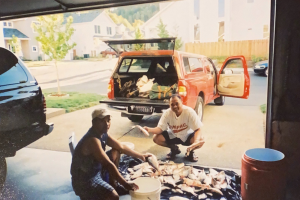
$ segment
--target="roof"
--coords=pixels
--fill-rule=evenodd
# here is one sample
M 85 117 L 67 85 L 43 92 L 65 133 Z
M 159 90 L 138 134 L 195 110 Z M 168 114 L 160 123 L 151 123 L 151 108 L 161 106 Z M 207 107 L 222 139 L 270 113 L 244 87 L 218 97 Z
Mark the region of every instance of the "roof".
M 14 35 L 19 38 L 30 38 L 24 34 L 17 29 L 9 28 L 3 28 L 4 39 L 5 38 L 12 38 L 13 34 Z
M 73 18 L 73 23 L 80 23 L 91 22 L 103 12 L 103 10 L 93 10 L 95 11 L 90 11 L 87 13 L 83 13 L 77 14 L 79 13 L 73 13 L 66 15 L 65 19 L 66 18 L 70 16 L 74 17 Z

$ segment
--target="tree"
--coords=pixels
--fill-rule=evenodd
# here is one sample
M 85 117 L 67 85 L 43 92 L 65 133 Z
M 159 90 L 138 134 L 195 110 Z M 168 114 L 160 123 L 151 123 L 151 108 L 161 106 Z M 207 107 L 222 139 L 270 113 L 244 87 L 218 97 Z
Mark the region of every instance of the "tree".
M 21 51 L 21 48 L 20 43 L 18 37 L 17 37 L 14 35 L 12 35 L 12 40 L 11 38 L 8 42 L 11 46 L 12 51 L 15 53 L 17 53 Z
M 180 26 L 176 25 L 174 27 L 173 35 L 172 33 L 173 37 L 176 37 L 175 44 L 175 45 L 174 49 L 176 50 L 180 50 L 183 45 L 183 42 L 181 37 L 178 37 L 178 33 L 179 27 Z
M 167 29 L 166 28 L 167 25 L 163 24 L 163 22 L 160 18 L 160 21 L 158 25 L 157 24 L 158 36 L 161 38 L 165 38 L 169 37 L 169 33 Z M 158 46 L 158 50 L 167 50 L 168 48 L 168 43 L 159 43 Z
M 142 39 L 143 37 L 143 36 L 139 28 L 137 28 L 135 32 L 135 39 Z M 134 46 L 135 51 L 139 51 L 139 50 L 143 49 L 144 44 L 135 44 L 135 48 Z
M 39 24 L 33 23 L 32 26 L 34 30 L 39 34 L 36 39 L 41 45 L 41 49 L 46 55 L 50 57 L 51 60 L 54 60 L 57 76 L 58 92 L 59 96 L 61 93 L 59 79 L 58 69 L 57 62 L 65 57 L 69 50 L 73 49 L 76 43 L 69 44 L 68 42 L 71 38 L 74 32 L 74 28 L 70 27 L 73 21 L 72 15 L 64 19 L 63 14 L 59 14 L 55 15 L 40 16 L 36 18 Z M 65 24 L 64 22 L 65 19 Z
M 121 23 L 126 27 L 132 31 L 134 30 L 133 26 L 129 23 L 127 19 L 123 18 L 122 16 L 118 16 L 116 13 L 112 13 L 108 10 L 106 10 L 107 13 L 112 20 L 117 24 Z
M 132 25 L 137 31 L 137 27 L 138 29 L 142 24 L 143 26 L 144 22 L 140 20 L 135 20 L 133 24 Z

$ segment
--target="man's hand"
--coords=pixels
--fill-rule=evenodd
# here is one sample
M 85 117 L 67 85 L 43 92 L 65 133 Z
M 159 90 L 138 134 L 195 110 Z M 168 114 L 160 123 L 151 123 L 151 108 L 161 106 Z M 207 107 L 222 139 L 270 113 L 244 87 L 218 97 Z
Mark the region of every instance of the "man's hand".
M 127 183 L 125 187 L 127 190 L 131 190 L 135 191 L 139 189 L 138 185 L 137 185 L 134 183 Z
M 145 162 L 148 157 L 152 156 L 152 154 L 148 153 L 144 154 L 142 154 L 142 160 Z

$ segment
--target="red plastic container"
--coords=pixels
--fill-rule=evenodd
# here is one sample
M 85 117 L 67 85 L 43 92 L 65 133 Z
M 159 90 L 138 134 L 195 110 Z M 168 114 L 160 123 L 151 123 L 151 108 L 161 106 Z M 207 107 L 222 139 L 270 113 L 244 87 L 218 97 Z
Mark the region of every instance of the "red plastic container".
M 241 187 L 242 200 L 284 200 L 285 196 L 286 183 L 287 167 L 284 154 L 276 150 L 265 148 L 257 148 L 246 151 L 242 158 L 242 164 Z

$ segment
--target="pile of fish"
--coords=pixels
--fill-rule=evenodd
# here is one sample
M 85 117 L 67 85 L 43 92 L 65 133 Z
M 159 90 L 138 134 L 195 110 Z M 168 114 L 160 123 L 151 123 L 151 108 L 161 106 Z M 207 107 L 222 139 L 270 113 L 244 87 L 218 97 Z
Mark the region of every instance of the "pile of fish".
M 218 172 L 213 169 L 209 169 L 209 173 L 205 173 L 205 170 L 200 170 L 191 166 L 187 166 L 183 163 L 178 164 L 173 162 L 174 161 L 166 162 L 158 161 L 154 155 L 151 156 L 147 158 L 147 162 L 145 162 L 128 169 L 129 174 L 124 178 L 128 181 L 130 181 L 140 177 L 151 177 L 159 179 L 162 185 L 162 190 L 169 190 L 174 193 L 181 194 L 188 193 L 201 199 L 207 198 L 207 195 L 213 196 L 213 193 L 223 195 L 221 188 L 227 188 L 228 183 L 224 171 Z M 170 197 L 170 200 L 183 199 L 187 199 L 182 197 L 175 197 Z M 203 191 L 207 191 L 204 193 Z

